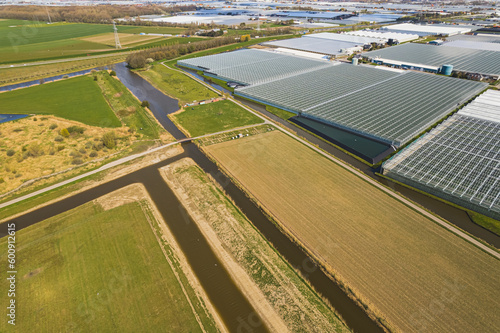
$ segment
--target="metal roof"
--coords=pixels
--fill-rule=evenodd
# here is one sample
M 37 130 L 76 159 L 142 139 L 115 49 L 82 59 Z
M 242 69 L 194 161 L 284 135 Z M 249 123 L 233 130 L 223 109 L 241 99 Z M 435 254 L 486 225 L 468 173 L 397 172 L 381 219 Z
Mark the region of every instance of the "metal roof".
M 357 44 L 357 43 L 334 40 L 319 38 L 294 38 L 292 39 L 288 39 L 269 42 L 263 43 L 263 45 L 276 47 L 280 47 L 292 49 L 317 53 L 331 55 L 337 55 L 342 54 L 342 50 L 349 49 L 357 47 L 362 47 L 364 44 Z
M 464 48 L 471 49 L 480 50 L 491 51 L 495 51 L 500 52 L 500 43 L 480 42 L 474 41 L 456 40 L 454 41 L 446 42 L 441 46 L 450 47 Z
M 454 26 L 432 25 L 422 25 L 407 23 L 398 24 L 382 27 L 381 30 L 395 31 L 398 32 L 412 33 L 417 34 L 421 36 L 430 35 L 451 35 L 460 34 L 472 31 L 471 27 Z
M 409 41 L 414 40 L 419 38 L 419 35 L 415 34 L 399 33 L 395 32 L 383 31 L 379 30 L 375 31 L 371 30 L 360 30 L 356 31 L 350 31 L 345 34 L 364 37 L 378 38 L 382 39 L 387 42 L 390 39 L 397 39 L 400 43 Z
M 454 70 L 493 75 L 500 75 L 500 52 L 479 50 L 454 47 L 436 46 L 424 44 L 410 43 L 404 44 L 367 52 L 362 55 L 374 59 L 378 58 L 389 59 L 407 63 L 425 64 L 431 66 L 439 67 L 445 64 L 450 64 L 454 66 Z
M 478 97 L 472 102 L 458 112 L 458 114 L 477 118 L 494 122 L 500 123 L 500 91 L 488 90 Z
M 326 33 L 320 33 L 305 35 L 301 38 L 309 38 L 324 39 L 340 41 L 360 44 L 362 45 L 366 44 L 377 43 L 384 43 L 386 39 L 377 37 L 376 38 L 372 37 L 364 37 L 351 35 L 347 34 L 334 33 L 330 33 L 324 32 Z

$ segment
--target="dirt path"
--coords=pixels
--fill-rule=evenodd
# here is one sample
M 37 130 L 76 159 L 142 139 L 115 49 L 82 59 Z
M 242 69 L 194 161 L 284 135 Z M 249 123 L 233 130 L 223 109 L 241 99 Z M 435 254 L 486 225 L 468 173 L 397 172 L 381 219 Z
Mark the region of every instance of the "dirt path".
M 161 169 L 162 175 L 177 197 L 182 203 L 187 210 L 192 219 L 196 222 L 202 233 L 209 243 L 211 247 L 225 267 L 235 283 L 248 299 L 259 316 L 265 323 L 268 328 L 273 332 L 290 332 L 283 320 L 278 314 L 267 300 L 262 291 L 226 249 L 209 223 L 201 213 L 197 210 L 180 183 L 176 182 L 172 174 L 176 166 L 183 165 L 193 165 L 193 161 L 189 159 L 182 159 L 173 166 L 169 165 Z

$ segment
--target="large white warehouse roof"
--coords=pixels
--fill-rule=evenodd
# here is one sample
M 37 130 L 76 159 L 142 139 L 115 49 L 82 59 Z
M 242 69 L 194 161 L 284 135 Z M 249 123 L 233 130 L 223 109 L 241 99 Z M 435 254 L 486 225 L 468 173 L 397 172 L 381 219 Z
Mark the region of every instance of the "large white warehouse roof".
M 333 33 L 317 33 L 315 34 L 304 35 L 302 38 L 319 38 L 339 41 L 348 42 L 359 44 L 383 43 L 385 43 L 384 38 L 363 37 L 345 34 Z
M 383 31 L 377 30 L 378 31 L 366 30 L 361 30 L 359 31 L 355 31 L 347 32 L 346 34 L 354 36 L 366 37 L 383 39 L 387 42 L 390 39 L 395 39 L 401 43 L 417 39 L 419 38 L 419 35 L 415 34 L 400 33 L 396 32 Z
M 412 33 L 417 34 L 421 36 L 430 35 L 453 35 L 460 34 L 472 31 L 471 27 L 450 26 L 434 25 L 420 25 L 408 23 L 401 23 L 403 24 L 398 24 L 382 27 L 381 30 L 393 31 L 395 32 Z

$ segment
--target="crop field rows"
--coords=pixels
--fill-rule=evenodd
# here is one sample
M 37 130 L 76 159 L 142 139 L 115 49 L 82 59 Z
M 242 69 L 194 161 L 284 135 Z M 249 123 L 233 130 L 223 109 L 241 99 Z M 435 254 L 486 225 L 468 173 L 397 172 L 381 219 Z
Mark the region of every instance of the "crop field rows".
M 496 259 L 430 221 L 423 216 L 299 143 L 281 133 L 276 131 L 208 146 L 204 148 L 274 217 L 279 224 L 322 263 L 373 312 L 393 329 L 407 332 L 430 331 L 492 331 L 500 324 L 496 309 L 500 306 L 499 282 L 500 264 Z M 438 312 L 434 311 L 433 304 L 440 304 Z

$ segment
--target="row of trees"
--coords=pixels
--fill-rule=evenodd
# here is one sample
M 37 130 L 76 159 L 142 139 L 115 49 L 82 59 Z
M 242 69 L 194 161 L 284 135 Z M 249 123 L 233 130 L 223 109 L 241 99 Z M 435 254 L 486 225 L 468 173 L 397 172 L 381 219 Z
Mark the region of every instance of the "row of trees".
M 200 41 L 187 44 L 178 44 L 155 47 L 130 54 L 126 60 L 130 68 L 144 68 L 147 63 L 154 60 L 171 59 L 191 53 L 207 49 L 235 43 L 242 41 L 250 40 L 250 36 L 254 38 L 257 34 L 261 36 L 263 35 L 270 36 L 288 34 L 292 32 L 291 28 L 286 27 L 262 31 L 255 31 L 247 35 L 241 36 L 241 40 L 233 35 L 228 35 L 207 40 Z
M 48 7 L 42 6 L 4 6 L 0 7 L 0 18 L 47 21 L 49 14 L 52 21 L 61 21 L 83 23 L 111 23 L 113 19 L 128 17 L 133 17 L 143 15 L 152 15 L 171 14 L 183 11 L 191 11 L 196 9 L 195 5 L 181 6 L 169 6 L 149 5 L 141 6 L 119 5 L 101 5 L 97 6 L 52 6 Z M 133 24 L 143 24 L 140 20 L 136 23 L 132 21 Z
M 171 59 L 194 52 L 239 42 L 232 35 L 223 37 L 200 41 L 187 44 L 181 44 L 167 45 L 153 48 L 130 54 L 126 60 L 130 68 L 144 68 L 148 62 L 148 59 L 158 60 L 165 59 Z

